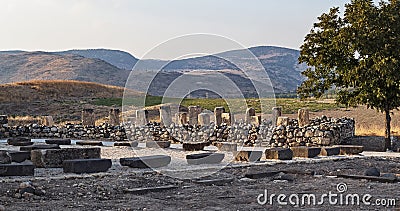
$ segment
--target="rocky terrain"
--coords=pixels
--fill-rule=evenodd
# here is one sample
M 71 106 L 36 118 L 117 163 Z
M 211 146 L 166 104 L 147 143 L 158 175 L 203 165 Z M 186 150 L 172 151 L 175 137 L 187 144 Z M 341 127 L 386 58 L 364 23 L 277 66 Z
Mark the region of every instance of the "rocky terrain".
M 201 210 L 305 210 L 395 210 L 399 209 L 399 200 L 398 183 L 384 183 L 375 181 L 341 178 L 334 176 L 341 173 L 362 175 L 372 167 L 377 167 L 381 173 L 400 173 L 400 159 L 383 157 L 356 157 L 341 159 L 319 161 L 315 158 L 313 162 L 283 162 L 249 166 L 228 167 L 203 178 L 185 180 L 169 177 L 151 170 L 136 170 L 124 167 L 110 173 L 82 174 L 84 175 L 70 174 L 63 176 L 23 177 L 1 178 L 0 195 L 0 206 L 8 210 L 75 210 L 79 209 L 92 210 L 186 210 L 190 209 Z M 290 205 L 279 205 L 276 200 L 272 203 L 260 204 L 256 198 L 267 190 L 268 196 L 272 194 L 284 194 L 288 196 L 292 194 L 314 194 L 318 197 L 330 191 L 334 194 L 340 194 L 337 188 L 339 184 L 345 184 L 347 189 L 343 194 L 370 194 L 373 205 L 359 204 L 351 205 L 330 204 L 327 197 L 323 204 L 317 205 Z M 248 178 L 246 175 L 259 172 L 272 172 L 274 171 L 283 171 L 287 172 L 255 179 Z M 379 206 L 374 203 L 376 199 L 396 199 L 396 205 Z M 38 194 L 31 194 L 19 195 L 23 187 L 32 187 Z M 38 169 L 49 175 L 53 175 L 46 169 Z M 206 169 L 197 171 L 208 171 Z M 57 168 L 52 170 L 57 172 Z

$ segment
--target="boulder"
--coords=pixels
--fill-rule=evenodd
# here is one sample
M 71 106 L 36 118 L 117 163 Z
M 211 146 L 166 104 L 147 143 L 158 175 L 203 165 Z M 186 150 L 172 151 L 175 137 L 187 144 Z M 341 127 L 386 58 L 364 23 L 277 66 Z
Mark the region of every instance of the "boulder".
M 27 138 L 21 137 L 15 137 L 13 138 L 9 138 L 7 141 L 8 144 L 14 146 L 26 146 L 31 145 L 34 143 L 30 141 L 32 140 Z
M 84 173 L 91 173 L 106 172 L 112 165 L 111 159 L 105 159 L 96 158 L 92 159 L 84 159 L 64 160 L 63 163 L 63 169 L 64 173 L 79 173 L 77 174 Z
M 20 151 L 29 151 L 41 149 L 61 149 L 58 144 L 33 144 L 35 145 L 26 146 L 22 146 L 20 147 Z
M 192 165 L 209 164 L 216 164 L 221 163 L 224 158 L 225 155 L 222 153 L 200 153 L 196 154 L 192 154 L 186 155 L 186 159 L 188 164 Z
M 237 143 L 227 142 L 214 142 L 213 145 L 217 147 L 219 151 L 221 151 L 236 152 L 237 150 Z
M 209 143 L 201 142 L 199 143 L 183 143 L 182 146 L 185 151 L 199 151 L 204 149 L 204 147 L 209 145 Z
M 293 152 L 291 149 L 287 148 L 267 148 L 265 151 L 266 160 L 267 159 L 272 159 L 287 160 L 291 160 L 293 157 Z
M 355 145 L 339 145 L 335 146 L 340 148 L 340 155 L 357 155 L 363 152 L 363 146 Z
M 169 141 L 147 141 L 146 143 L 146 147 L 149 148 L 169 148 L 171 144 L 171 142 Z
M 372 167 L 368 169 L 364 172 L 365 177 L 366 176 L 374 176 L 379 177 L 380 175 L 380 170 L 375 167 Z
M 66 145 L 71 145 L 71 139 L 49 139 L 45 140 L 45 143 L 47 144 L 51 144 Z
M 340 147 L 322 147 L 321 150 L 320 154 L 318 155 L 323 156 L 328 156 L 339 155 L 340 153 Z
M 293 157 L 311 158 L 313 158 L 319 155 L 321 151 L 321 148 L 317 147 L 291 147 L 291 149 L 293 152 Z
M 0 164 L 10 164 L 12 159 L 11 158 L 7 152 L 8 151 L 1 150 L 0 153 Z
M 101 152 L 100 148 L 65 148 L 61 149 L 57 149 L 39 150 L 31 150 L 31 159 L 33 163 L 36 167 L 45 168 L 58 168 L 62 167 L 63 161 L 66 160 L 83 159 L 100 158 L 100 152 Z
M 136 157 L 128 158 L 120 158 L 120 163 L 122 166 L 126 166 L 134 168 L 155 168 L 167 166 L 171 161 L 171 157 L 166 155 L 153 155 L 151 156 Z
M 31 158 L 31 152 L 29 151 L 9 151 L 8 154 L 10 155 L 12 162 L 15 162 L 20 163 L 26 160 L 30 160 Z
M 103 146 L 103 143 L 100 141 L 77 141 L 76 143 L 77 145 L 90 146 Z
M 0 176 L 34 176 L 34 170 L 35 166 L 31 164 L 0 164 Z
M 251 162 L 260 161 L 261 158 L 263 153 L 262 151 L 237 151 L 239 152 L 235 153 L 235 161 L 242 161 Z

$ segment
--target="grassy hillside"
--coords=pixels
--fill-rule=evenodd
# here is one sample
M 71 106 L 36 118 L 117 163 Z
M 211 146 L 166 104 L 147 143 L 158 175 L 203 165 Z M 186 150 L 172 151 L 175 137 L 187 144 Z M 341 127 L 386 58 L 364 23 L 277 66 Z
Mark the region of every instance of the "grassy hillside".
M 79 120 L 82 109 L 87 108 L 95 108 L 96 114 L 100 117 L 104 117 L 108 115 L 108 111 L 111 106 L 97 106 L 92 102 L 97 99 L 108 98 L 122 98 L 124 92 L 124 88 L 113 86 L 105 85 L 89 82 L 72 81 L 50 80 L 46 81 L 34 81 L 20 82 L 0 85 L 0 110 L 2 114 L 13 116 L 31 116 L 52 115 L 56 121 Z M 132 96 L 137 96 L 142 94 L 129 89 L 128 93 Z

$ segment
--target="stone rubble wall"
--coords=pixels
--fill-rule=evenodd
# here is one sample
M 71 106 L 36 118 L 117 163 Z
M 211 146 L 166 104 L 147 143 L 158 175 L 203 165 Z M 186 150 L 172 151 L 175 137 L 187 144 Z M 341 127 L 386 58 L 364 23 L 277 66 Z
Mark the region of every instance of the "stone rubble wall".
M 309 124 L 299 128 L 297 120 L 291 119 L 284 125 L 273 126 L 272 120 L 262 120 L 258 126 L 239 120 L 230 125 L 223 123 L 217 127 L 213 121 L 209 125 L 201 126 L 195 126 L 187 124 L 183 125 L 174 123 L 166 126 L 158 123 L 150 123 L 140 126 L 130 122 L 115 126 L 105 123 L 99 126 L 84 126 L 80 124 L 69 124 L 62 126 L 48 126 L 33 124 L 9 127 L 4 119 L 2 115 L 0 121 L 4 124 L 0 124 L 0 138 L 17 137 L 46 138 L 96 139 L 115 141 L 122 141 L 127 140 L 143 142 L 152 140 L 156 141 L 187 142 L 234 142 L 240 145 L 252 146 L 277 147 L 304 146 L 325 146 L 339 144 L 346 139 L 354 136 L 355 124 L 354 120 L 349 118 L 330 118 L 323 116 L 319 118 L 311 119 Z

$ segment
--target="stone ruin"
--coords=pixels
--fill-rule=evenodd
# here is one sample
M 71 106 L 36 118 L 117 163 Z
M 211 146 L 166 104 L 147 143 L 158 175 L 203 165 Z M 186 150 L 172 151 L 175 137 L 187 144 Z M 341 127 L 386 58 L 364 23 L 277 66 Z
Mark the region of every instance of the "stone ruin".
M 282 112 L 280 107 L 274 107 L 272 110 L 272 120 L 261 119 L 261 115 L 256 115 L 254 108 L 248 108 L 246 111 L 245 119 L 236 121 L 233 114 L 225 112 L 224 107 L 216 107 L 213 114 L 206 113 L 202 113 L 200 106 L 189 106 L 189 112 L 180 112 L 175 115 L 176 122 L 168 121 L 169 124 L 148 123 L 145 115 L 136 115 L 136 123 L 141 122 L 147 124 L 134 124 L 128 123 L 124 125 L 126 134 L 131 140 L 138 141 L 165 141 L 185 143 L 204 143 L 225 142 L 231 142 L 246 146 L 280 147 L 309 146 L 327 146 L 336 144 L 340 144 L 343 140 L 354 136 L 355 124 L 354 120 L 349 118 L 329 118 L 324 116 L 310 120 L 308 110 L 304 109 L 299 109 L 298 114 L 298 119 L 291 119 L 281 116 Z M 160 112 L 160 119 L 172 119 L 170 112 Z M 159 109 L 170 111 L 166 106 Z M 167 114 L 171 116 L 164 116 Z
M 82 113 L 82 124 L 67 124 L 63 126 L 43 125 L 34 124 L 9 127 L 7 123 L 7 116 L 0 116 L 0 138 L 17 137 L 52 138 L 95 139 L 102 139 L 116 141 L 137 141 L 141 142 L 152 141 L 166 141 L 178 143 L 201 143 L 230 142 L 246 146 L 279 147 L 312 146 L 326 146 L 339 144 L 344 140 L 354 136 L 354 120 L 349 118 L 329 118 L 324 116 L 310 120 L 308 110 L 299 108 L 298 119 L 291 119 L 282 116 L 281 108 L 277 107 L 272 109 L 272 116 L 271 120 L 261 119 L 261 115 L 257 115 L 253 108 L 247 108 L 244 120 L 236 120 L 233 114 L 225 112 L 224 107 L 215 107 L 214 113 L 204 111 L 198 106 L 190 106 L 188 112 L 180 112 L 175 115 L 175 122 L 173 120 L 170 107 L 165 105 L 160 107 L 160 123 L 148 122 L 147 110 L 137 110 L 135 118 L 131 121 L 120 124 L 119 119 L 120 109 L 110 109 L 110 123 L 104 123 L 98 126 L 94 126 L 94 111 L 86 108 Z

